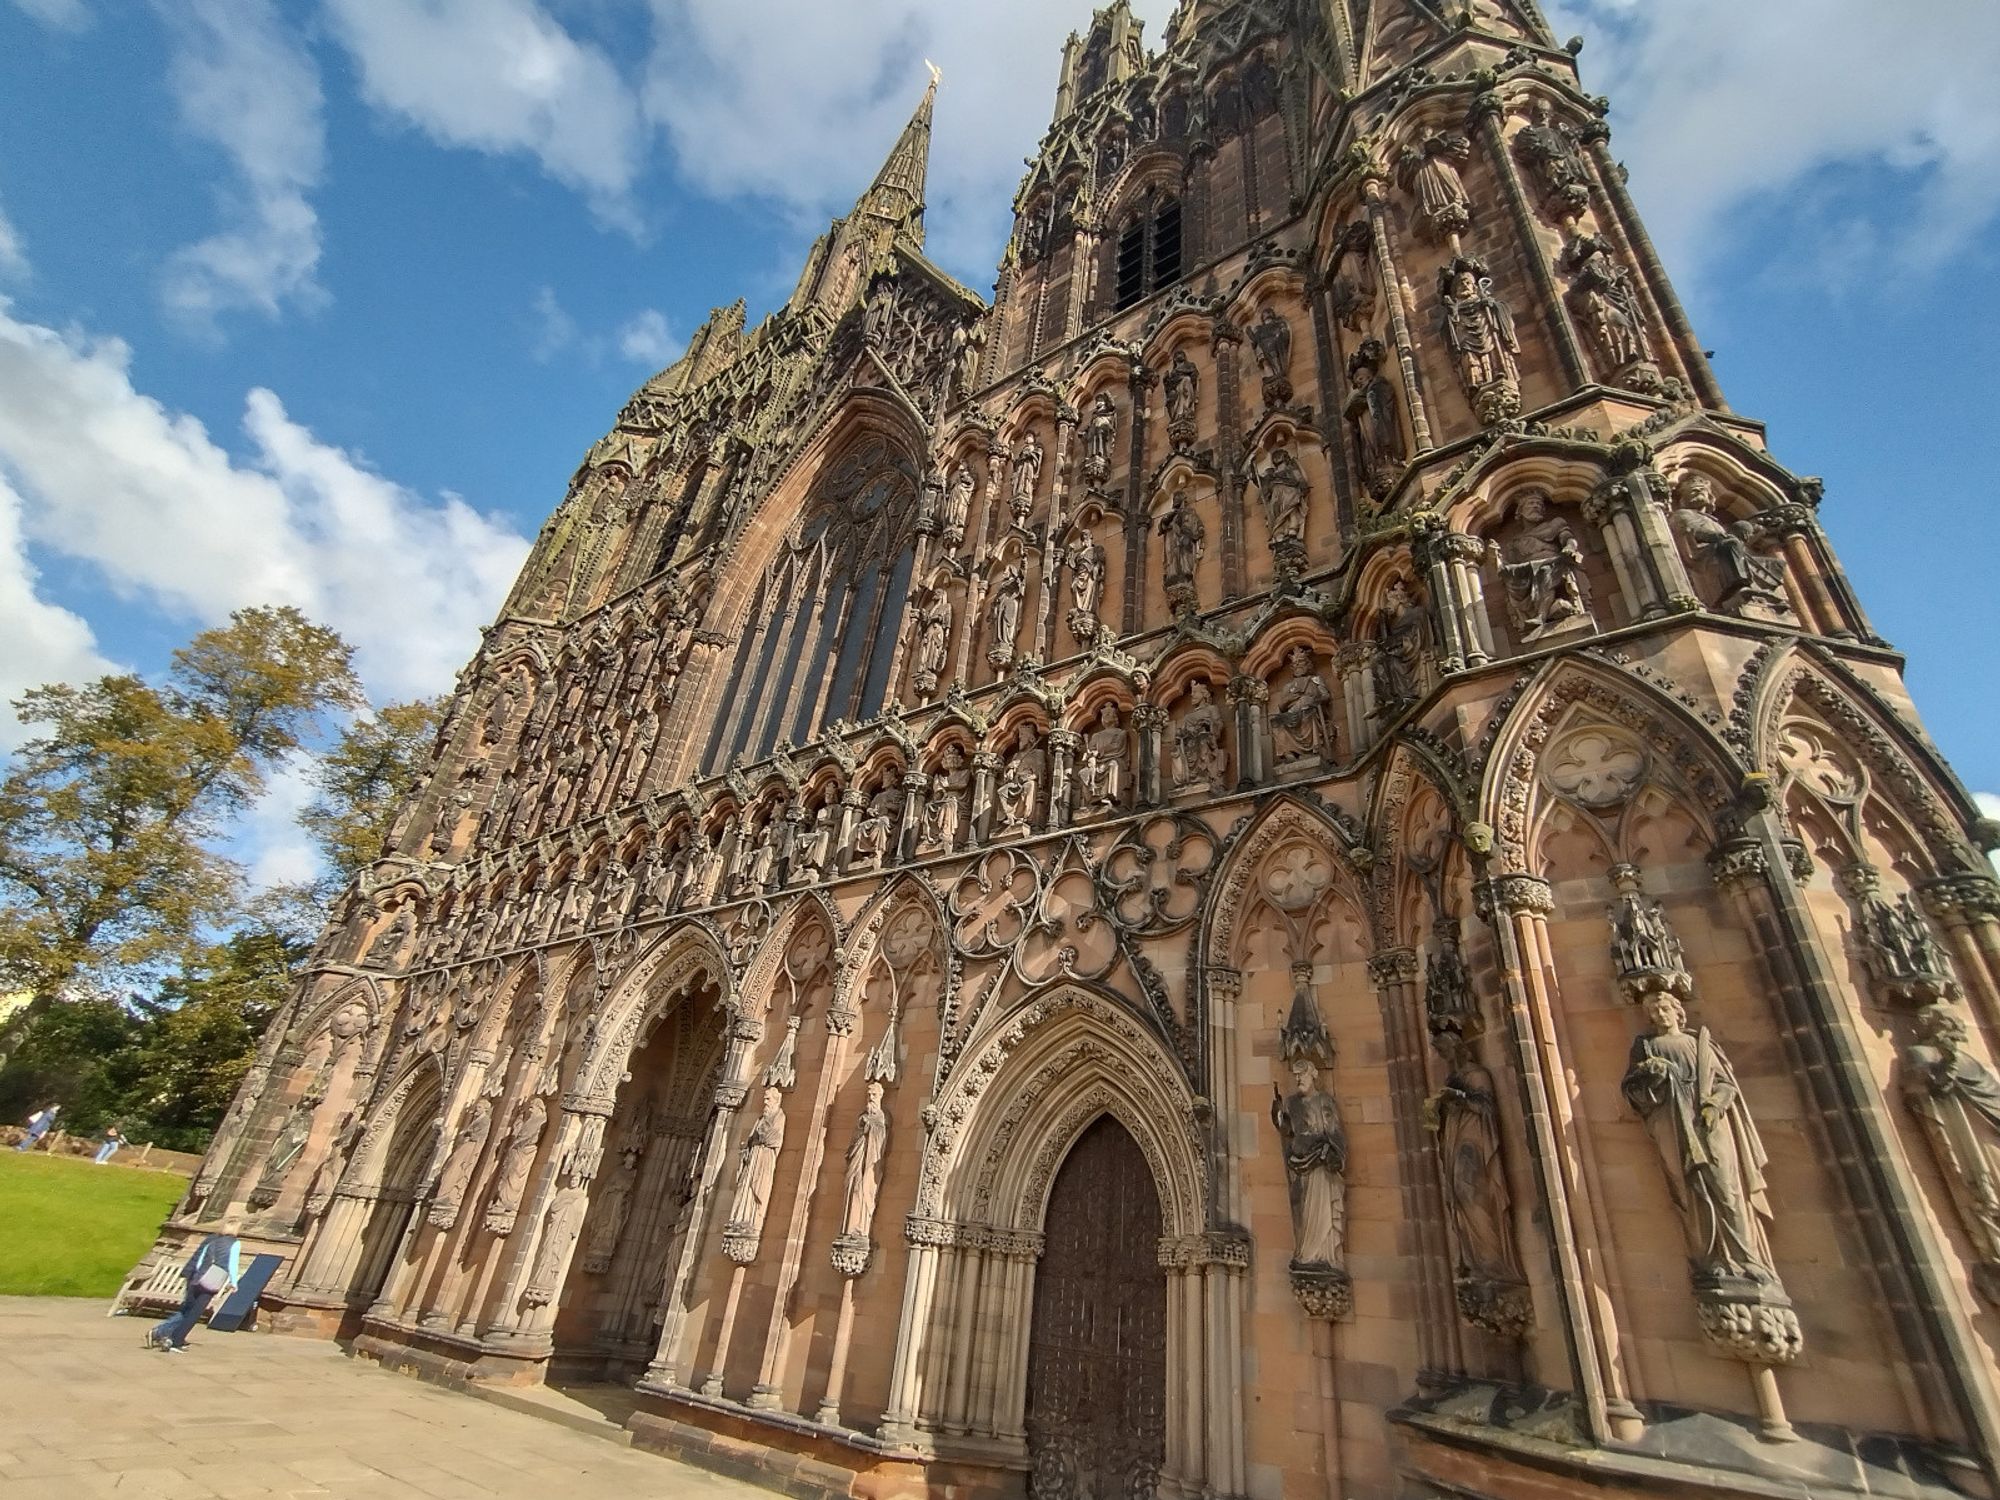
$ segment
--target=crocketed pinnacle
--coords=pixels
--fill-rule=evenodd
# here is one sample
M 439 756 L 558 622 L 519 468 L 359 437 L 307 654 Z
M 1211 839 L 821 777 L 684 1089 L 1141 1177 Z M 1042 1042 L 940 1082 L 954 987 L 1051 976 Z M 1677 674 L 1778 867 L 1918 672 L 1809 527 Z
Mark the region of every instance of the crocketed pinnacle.
M 935 74 L 921 101 L 887 160 L 856 206 L 856 214 L 878 222 L 919 250 L 924 244 L 925 192 L 934 107 L 938 84 Z

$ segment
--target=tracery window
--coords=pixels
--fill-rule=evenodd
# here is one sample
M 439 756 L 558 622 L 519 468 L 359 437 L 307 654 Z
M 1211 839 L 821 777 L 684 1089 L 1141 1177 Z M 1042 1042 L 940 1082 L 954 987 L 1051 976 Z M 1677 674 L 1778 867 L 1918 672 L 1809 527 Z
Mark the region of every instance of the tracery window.
M 1181 202 L 1176 198 L 1160 194 L 1150 196 L 1133 212 L 1120 233 L 1117 252 L 1115 309 L 1121 311 L 1181 279 L 1183 263 L 1183 227 Z
M 759 582 L 729 671 L 729 697 L 718 714 L 704 756 L 704 773 L 716 773 L 738 756 L 761 759 L 779 743 L 806 744 L 830 721 L 863 721 L 882 709 L 908 594 L 914 557 L 918 483 L 915 467 L 887 442 L 874 438 L 851 450 L 825 473 L 803 508 L 797 526 Z

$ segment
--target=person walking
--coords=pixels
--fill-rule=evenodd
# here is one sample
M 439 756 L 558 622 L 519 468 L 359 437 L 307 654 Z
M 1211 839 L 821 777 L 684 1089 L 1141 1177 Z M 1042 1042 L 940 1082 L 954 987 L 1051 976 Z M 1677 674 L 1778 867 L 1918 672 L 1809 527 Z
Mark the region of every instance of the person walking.
M 94 1164 L 102 1165 L 108 1162 L 111 1158 L 126 1142 L 118 1126 L 114 1124 L 106 1128 L 104 1138 L 94 1158 Z
M 186 1292 L 180 1310 L 147 1331 L 146 1346 L 177 1353 L 185 1348 L 189 1333 L 201 1320 L 214 1296 L 235 1289 L 240 1273 L 241 1244 L 235 1232 L 238 1226 L 233 1216 L 225 1220 L 221 1229 L 203 1239 L 186 1264 Z
M 24 1137 L 13 1147 L 18 1153 L 33 1150 L 54 1124 L 60 1111 L 60 1104 L 50 1104 L 29 1117 Z

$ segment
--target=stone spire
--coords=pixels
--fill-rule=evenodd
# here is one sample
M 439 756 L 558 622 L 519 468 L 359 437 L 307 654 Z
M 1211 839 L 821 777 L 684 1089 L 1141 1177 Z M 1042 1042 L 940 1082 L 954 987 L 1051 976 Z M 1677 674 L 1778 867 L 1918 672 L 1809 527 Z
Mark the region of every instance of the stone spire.
M 924 243 L 925 190 L 935 100 L 939 82 L 937 70 L 933 67 L 933 78 L 914 114 L 868 190 L 858 199 L 852 220 L 881 228 L 884 240 L 899 238 L 920 251 Z

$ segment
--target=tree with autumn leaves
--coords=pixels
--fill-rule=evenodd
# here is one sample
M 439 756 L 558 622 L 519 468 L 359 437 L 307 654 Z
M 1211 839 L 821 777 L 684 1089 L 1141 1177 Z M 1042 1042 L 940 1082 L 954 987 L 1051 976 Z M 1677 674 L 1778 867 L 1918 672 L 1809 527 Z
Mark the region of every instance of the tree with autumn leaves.
M 385 827 L 421 772 L 440 712 L 434 700 L 367 709 L 346 643 L 293 608 L 244 609 L 179 650 L 157 683 L 129 673 L 33 689 L 15 705 L 22 721 L 40 732 L 17 751 L 0 780 L 0 996 L 26 997 L 0 1026 L 0 1121 L 57 1097 L 70 1105 L 65 1123 L 83 1130 L 116 1118 L 169 1144 L 198 1145 L 217 1122 L 311 935 L 303 916 L 380 852 Z M 324 856 L 325 874 L 308 891 L 253 893 L 226 848 L 229 837 L 278 772 L 303 757 L 316 794 L 300 820 Z

